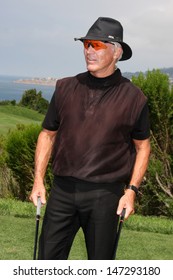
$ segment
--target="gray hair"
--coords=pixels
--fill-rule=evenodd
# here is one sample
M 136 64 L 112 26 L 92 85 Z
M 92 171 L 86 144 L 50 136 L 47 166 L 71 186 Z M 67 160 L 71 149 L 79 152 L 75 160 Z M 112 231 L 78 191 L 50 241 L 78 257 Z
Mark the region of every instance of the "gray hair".
M 118 57 L 118 61 L 122 58 L 123 52 L 123 50 L 121 44 L 117 42 L 110 42 L 115 45 L 116 48 L 121 48 L 122 52 L 119 58 Z

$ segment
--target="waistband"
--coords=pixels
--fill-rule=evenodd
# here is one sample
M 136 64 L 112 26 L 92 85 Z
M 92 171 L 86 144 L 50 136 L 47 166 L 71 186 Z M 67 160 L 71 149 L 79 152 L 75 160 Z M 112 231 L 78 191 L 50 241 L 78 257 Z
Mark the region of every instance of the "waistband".
M 97 183 L 89 181 L 82 180 L 74 177 L 68 176 L 59 176 L 55 175 L 54 178 L 54 185 L 56 185 L 63 188 L 63 186 L 70 189 L 68 190 L 72 192 L 72 188 L 75 187 L 79 188 L 81 192 L 82 191 L 86 191 L 100 189 L 104 189 L 109 190 L 112 192 L 116 193 L 121 196 L 124 193 L 125 183 L 121 182 L 101 183 Z

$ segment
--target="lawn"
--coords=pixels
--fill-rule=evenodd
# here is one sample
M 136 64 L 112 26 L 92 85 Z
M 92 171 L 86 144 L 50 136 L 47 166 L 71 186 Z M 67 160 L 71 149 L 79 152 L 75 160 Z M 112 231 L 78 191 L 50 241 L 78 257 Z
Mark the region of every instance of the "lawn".
M 173 220 L 169 220 L 165 218 L 145 217 L 134 215 L 129 218 L 129 220 L 125 221 L 120 238 L 117 254 L 117 259 L 122 260 L 173 260 Z M 1 212 L 0 221 L 1 226 L 0 237 L 0 260 L 32 260 L 33 252 L 35 229 L 35 207 L 30 203 L 17 201 L 6 199 L 0 199 L 0 214 Z M 70 260 L 86 260 L 87 256 L 85 247 L 83 234 L 80 229 L 75 239 L 69 257 Z M 42 216 L 44 211 L 42 210 Z M 42 218 L 40 222 L 42 224 Z M 135 227 L 136 223 L 138 227 Z
M 10 105 L 0 105 L 0 134 L 4 134 L 8 132 L 11 128 L 12 129 L 16 127 L 16 124 L 23 124 L 28 125 L 32 123 L 39 124 L 40 124 L 43 119 L 44 116 L 33 110 L 29 109 L 25 107 L 16 106 Z

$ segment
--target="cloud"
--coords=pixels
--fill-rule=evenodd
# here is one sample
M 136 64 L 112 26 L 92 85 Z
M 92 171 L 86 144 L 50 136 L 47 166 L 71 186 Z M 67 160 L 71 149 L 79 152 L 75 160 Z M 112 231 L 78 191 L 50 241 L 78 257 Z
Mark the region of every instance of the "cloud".
M 1 38 L 0 51 L 1 59 L 0 70 L 0 74 L 23 74 L 37 76 L 61 76 L 72 75 L 81 71 L 85 71 L 85 64 L 83 56 L 83 48 L 81 42 L 74 42 L 73 38 L 85 35 L 88 29 L 99 16 L 106 16 L 118 19 L 122 24 L 124 28 L 124 41 L 128 43 L 132 48 L 133 52 L 133 56 L 131 60 L 119 63 L 120 68 L 124 71 L 130 71 L 145 70 L 160 67 L 171 67 L 172 63 L 171 59 L 173 42 L 172 32 L 173 20 L 172 14 L 173 8 L 173 0 L 163 0 L 134 0 L 130 1 L 126 0 L 109 0 L 105 1 L 97 0 L 90 0 L 86 1 L 76 0 L 71 1 L 67 0 L 6 0 L 1 3 L 0 18 L 1 18 L 0 33 Z

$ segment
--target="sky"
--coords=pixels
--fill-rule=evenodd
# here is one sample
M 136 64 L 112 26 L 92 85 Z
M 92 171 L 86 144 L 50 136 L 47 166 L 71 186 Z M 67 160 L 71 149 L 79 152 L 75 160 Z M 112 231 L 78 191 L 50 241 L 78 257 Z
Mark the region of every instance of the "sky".
M 120 21 L 124 29 L 124 36 L 123 40 L 132 48 L 133 54 L 132 59 L 118 63 L 118 67 L 124 72 L 146 71 L 158 68 L 173 67 L 173 0 L 85 0 L 0 0 L 0 75 L 14 75 L 30 77 L 51 77 L 58 78 L 75 75 L 80 72 L 86 71 L 86 67 L 83 52 L 83 44 L 79 41 L 74 41 L 75 37 L 85 36 L 88 30 L 98 17 L 110 17 Z

